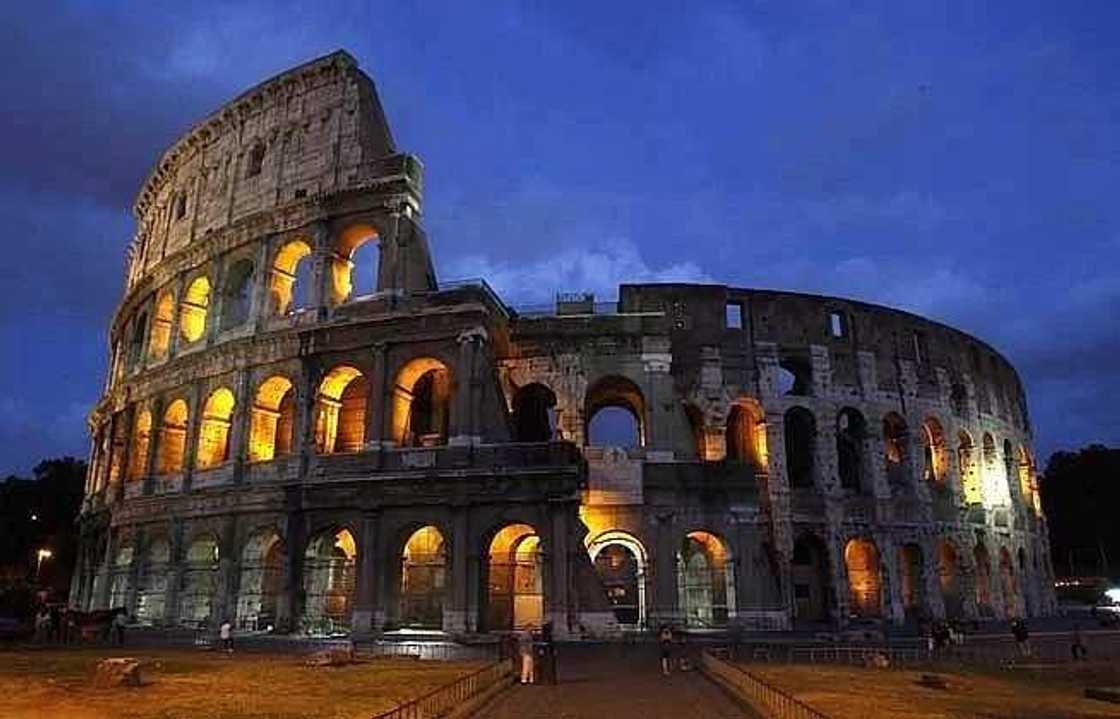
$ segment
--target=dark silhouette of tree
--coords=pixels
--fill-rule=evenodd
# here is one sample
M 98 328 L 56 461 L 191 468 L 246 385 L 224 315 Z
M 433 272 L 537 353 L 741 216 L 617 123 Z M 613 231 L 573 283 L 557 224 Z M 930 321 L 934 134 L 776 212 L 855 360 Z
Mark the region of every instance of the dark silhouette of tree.
M 11 597 L 25 592 L 32 587 L 49 588 L 52 596 L 59 599 L 66 598 L 77 553 L 78 535 L 76 522 L 83 498 L 86 463 L 71 456 L 41 461 L 33 470 L 33 479 L 11 476 L 0 482 L 0 597 Z M 36 578 L 39 549 L 48 549 L 53 555 L 44 561 Z
M 1094 444 L 1075 452 L 1058 451 L 1050 457 L 1040 483 L 1042 503 L 1049 525 L 1053 563 L 1057 574 L 1092 575 L 1116 577 L 1120 572 L 1120 522 L 1116 518 L 1120 503 L 1120 450 Z

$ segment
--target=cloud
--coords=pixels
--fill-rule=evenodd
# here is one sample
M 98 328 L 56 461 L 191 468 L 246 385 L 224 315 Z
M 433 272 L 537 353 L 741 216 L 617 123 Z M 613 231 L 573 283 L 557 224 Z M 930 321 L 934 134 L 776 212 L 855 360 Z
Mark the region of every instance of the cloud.
M 495 260 L 487 255 L 475 254 L 452 259 L 442 274 L 456 278 L 483 278 L 510 304 L 541 304 L 551 302 L 557 292 L 593 292 L 600 300 L 617 298 L 619 283 L 669 283 L 676 282 L 711 283 L 716 281 L 692 261 L 680 261 L 652 267 L 642 256 L 634 242 L 620 238 L 606 241 L 599 249 L 569 247 L 555 255 L 522 263 Z

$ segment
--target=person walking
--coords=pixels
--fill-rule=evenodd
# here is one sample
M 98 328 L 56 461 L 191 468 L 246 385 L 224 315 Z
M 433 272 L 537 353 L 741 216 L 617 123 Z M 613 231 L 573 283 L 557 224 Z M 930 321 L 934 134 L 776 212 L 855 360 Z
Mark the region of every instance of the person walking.
M 518 651 L 521 663 L 520 683 L 524 685 L 535 683 L 535 668 L 534 645 L 532 633 L 527 629 L 523 629 L 518 636 Z
M 671 629 L 668 625 L 663 625 L 659 633 L 660 656 L 662 675 L 669 676 L 671 672 L 673 633 Z
M 121 609 L 114 615 L 112 622 L 112 643 L 117 646 L 124 646 L 125 625 L 127 621 L 125 610 Z
M 1017 618 L 1012 620 L 1011 626 L 1012 632 L 1022 658 L 1029 658 L 1031 655 L 1031 649 L 1029 641 L 1029 633 L 1024 619 Z
M 219 632 L 223 650 L 228 654 L 233 654 L 232 635 L 232 625 L 229 619 L 227 618 L 222 621 Z

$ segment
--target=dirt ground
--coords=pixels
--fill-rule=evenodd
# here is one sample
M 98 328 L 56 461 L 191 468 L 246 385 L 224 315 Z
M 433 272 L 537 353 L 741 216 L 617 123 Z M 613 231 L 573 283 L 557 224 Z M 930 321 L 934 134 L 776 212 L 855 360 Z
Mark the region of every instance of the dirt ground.
M 230 658 L 219 653 L 188 649 L 149 649 L 116 652 L 103 649 L 0 650 L 0 717 L 7 719 L 292 719 L 364 719 L 454 680 L 482 665 L 467 663 L 421 662 L 409 659 L 373 660 L 346 667 L 306 668 L 300 656 L 241 652 Z M 94 690 L 89 683 L 94 662 L 112 656 L 132 656 L 144 661 L 144 687 Z
M 1025 719 L 1078 719 L 1120 716 L 1120 705 L 1085 698 L 1083 693 L 1086 686 L 1120 685 L 1120 669 L 1104 663 L 1041 669 L 998 669 L 965 672 L 958 666 L 937 667 L 919 671 L 814 665 L 746 664 L 755 675 L 836 719 L 868 719 L 872 717 L 890 717 L 899 719 L 981 717 Z M 925 688 L 917 683 L 922 673 L 936 673 L 948 679 L 948 689 Z

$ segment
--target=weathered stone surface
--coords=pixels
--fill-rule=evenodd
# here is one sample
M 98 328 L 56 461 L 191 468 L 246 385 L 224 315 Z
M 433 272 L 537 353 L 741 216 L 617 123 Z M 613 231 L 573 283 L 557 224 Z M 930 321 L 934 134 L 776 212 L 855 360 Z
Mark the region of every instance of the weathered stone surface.
M 141 668 L 141 661 L 134 658 L 109 658 L 98 661 L 94 668 L 93 685 L 98 688 L 137 687 L 142 685 Z
M 347 647 L 339 647 L 331 648 L 314 653 L 307 658 L 306 665 L 316 667 L 331 666 L 344 666 L 354 663 L 355 659 L 353 646 Z

